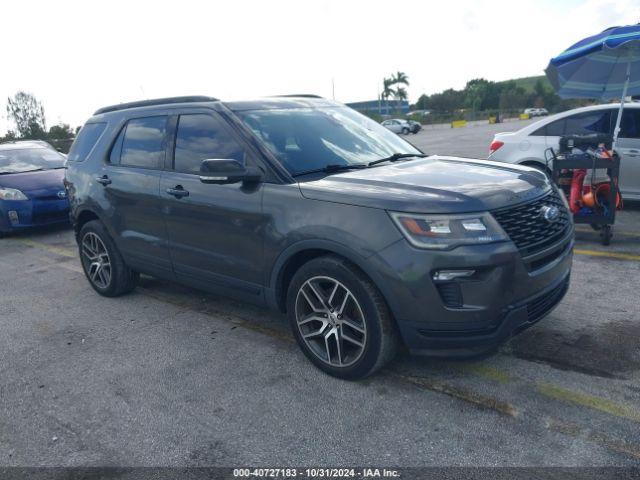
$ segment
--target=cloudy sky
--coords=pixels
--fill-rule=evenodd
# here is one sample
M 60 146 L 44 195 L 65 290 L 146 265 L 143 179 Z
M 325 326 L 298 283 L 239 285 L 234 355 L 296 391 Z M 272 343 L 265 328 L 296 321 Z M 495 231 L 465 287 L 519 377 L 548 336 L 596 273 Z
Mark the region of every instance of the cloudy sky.
M 413 101 L 422 93 L 434 93 L 450 87 L 461 88 L 471 78 L 483 77 L 498 80 L 541 74 L 549 59 L 578 40 L 610 26 L 640 22 L 640 2 L 633 0 L 470 0 L 443 1 L 411 0 L 271 0 L 171 1 L 113 0 L 106 2 L 5 0 L 1 5 L 0 42 L 3 51 L 0 72 L 0 135 L 11 126 L 6 117 L 6 98 L 21 89 L 33 93 L 44 104 L 48 126 L 62 121 L 75 126 L 83 123 L 98 107 L 125 101 L 174 95 L 205 94 L 226 100 L 287 93 L 316 93 L 331 98 L 334 80 L 336 101 L 375 100 L 383 77 L 399 70 L 410 75 L 409 99 Z

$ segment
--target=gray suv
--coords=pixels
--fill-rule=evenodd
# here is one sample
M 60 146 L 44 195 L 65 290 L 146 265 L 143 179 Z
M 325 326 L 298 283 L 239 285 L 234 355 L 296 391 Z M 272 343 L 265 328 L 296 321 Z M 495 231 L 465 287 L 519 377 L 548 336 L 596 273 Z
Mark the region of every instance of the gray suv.
M 541 172 L 530 168 L 483 161 L 426 155 L 377 123 L 340 104 L 310 95 L 224 103 L 211 97 L 183 97 L 137 102 L 102 108 L 85 124 L 69 153 L 66 182 L 82 265 L 91 286 L 101 295 L 114 297 L 134 290 L 139 274 L 156 276 L 286 312 L 295 338 L 308 359 L 328 374 L 347 379 L 364 378 L 387 363 L 401 344 L 417 354 L 466 356 L 485 352 L 541 319 L 560 302 L 568 289 L 573 247 L 573 225 L 564 199 Z

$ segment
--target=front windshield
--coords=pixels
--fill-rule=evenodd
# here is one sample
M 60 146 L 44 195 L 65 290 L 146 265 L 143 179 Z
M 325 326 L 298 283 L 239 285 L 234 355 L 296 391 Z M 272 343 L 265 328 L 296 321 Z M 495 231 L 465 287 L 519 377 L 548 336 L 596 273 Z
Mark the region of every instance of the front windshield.
M 0 149 L 0 174 L 28 172 L 29 171 L 55 169 L 64 167 L 65 157 L 53 149 L 43 147 L 39 148 L 20 148 Z
M 325 167 L 329 165 L 359 165 L 390 156 L 396 153 L 407 154 L 421 154 L 416 148 L 376 122 L 346 107 L 332 107 L 323 109 L 307 108 L 260 110 L 239 112 L 239 116 L 268 147 L 291 174 L 295 174 Z

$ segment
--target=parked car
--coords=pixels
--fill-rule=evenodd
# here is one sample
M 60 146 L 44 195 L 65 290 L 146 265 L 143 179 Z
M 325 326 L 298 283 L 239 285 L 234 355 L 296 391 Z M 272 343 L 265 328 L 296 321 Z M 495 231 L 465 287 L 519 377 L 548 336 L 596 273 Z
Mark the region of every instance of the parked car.
M 515 132 L 501 133 L 496 134 L 490 146 L 489 160 L 532 166 L 542 170 L 548 169 L 545 160 L 545 150 L 549 148 L 558 149 L 560 136 L 598 133 L 612 135 L 620 104 L 605 104 L 574 109 L 551 116 L 529 125 Z M 618 140 L 617 151 L 621 158 L 619 186 L 624 198 L 640 199 L 640 103 L 625 104 L 621 125 L 621 132 Z
M 391 119 L 385 120 L 382 123 L 383 126 L 394 133 L 408 135 L 411 131 L 411 127 L 406 120 L 400 119 Z
M 412 110 L 414 111 L 409 111 L 407 114 L 407 116 L 421 116 L 425 117 L 429 115 L 430 114 L 430 110 Z
M 30 227 L 69 222 L 69 205 L 63 183 L 65 158 L 47 143 L 38 141 L 14 141 L 0 144 L 0 236 L 15 231 Z
M 545 116 L 549 114 L 549 112 L 544 108 L 528 108 L 524 110 L 524 113 L 529 115 L 531 117 L 541 116 Z
M 81 130 L 69 154 L 66 181 L 82 266 L 91 286 L 101 295 L 114 297 L 134 290 L 140 272 L 285 311 L 297 342 L 310 361 L 329 374 L 348 379 L 366 377 L 390 361 L 401 341 L 416 354 L 471 355 L 491 350 L 507 338 L 540 320 L 563 298 L 568 287 L 573 245 L 573 225 L 565 203 L 544 175 L 532 168 L 447 157 L 428 157 L 383 126 L 340 104 L 319 98 L 273 98 L 250 101 L 223 102 L 209 97 L 183 97 L 118 105 L 99 109 Z
M 412 120 L 408 120 L 406 121 L 410 128 L 411 133 L 415 134 L 419 132 L 422 128 L 422 125 L 418 122 Z

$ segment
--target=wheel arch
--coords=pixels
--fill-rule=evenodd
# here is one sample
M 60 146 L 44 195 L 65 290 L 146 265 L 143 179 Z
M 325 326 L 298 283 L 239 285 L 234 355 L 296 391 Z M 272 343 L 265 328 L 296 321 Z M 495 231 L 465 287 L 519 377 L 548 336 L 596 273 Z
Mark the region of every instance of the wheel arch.
M 367 265 L 366 258 L 358 254 L 348 247 L 336 242 L 325 240 L 306 240 L 292 245 L 280 254 L 272 269 L 267 296 L 267 303 L 283 312 L 286 312 L 286 294 L 289 283 L 297 270 L 305 263 L 320 256 L 333 254 L 343 258 L 360 270 L 378 289 L 389 306 L 388 298 L 385 293 L 381 279 L 377 273 Z
M 79 212 L 74 216 L 74 220 L 73 225 L 76 238 L 77 239 L 83 226 L 90 221 L 95 220 L 101 220 L 97 213 L 93 209 L 85 208 Z

